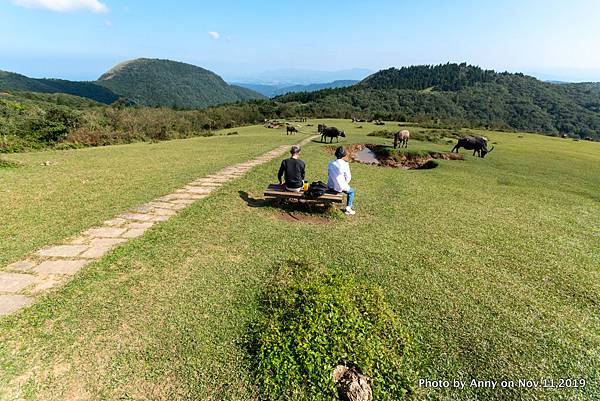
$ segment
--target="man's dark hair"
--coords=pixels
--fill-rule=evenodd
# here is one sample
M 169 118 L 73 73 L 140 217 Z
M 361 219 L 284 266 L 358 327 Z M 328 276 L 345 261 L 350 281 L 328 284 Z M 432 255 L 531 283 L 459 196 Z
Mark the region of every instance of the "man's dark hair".
M 337 148 L 335 152 L 335 155 L 337 159 L 340 159 L 346 156 L 346 152 L 344 148 L 340 146 L 340 147 Z
M 301 148 L 299 146 L 295 145 L 294 144 L 291 148 L 290 152 L 292 155 L 299 154 L 301 150 Z

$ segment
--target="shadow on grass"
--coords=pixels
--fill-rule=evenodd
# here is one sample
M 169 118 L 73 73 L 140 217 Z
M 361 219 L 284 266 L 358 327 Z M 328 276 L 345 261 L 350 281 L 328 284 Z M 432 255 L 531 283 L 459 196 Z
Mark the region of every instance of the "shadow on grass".
M 274 201 L 270 199 L 256 198 L 252 198 L 247 192 L 243 191 L 238 191 L 239 195 L 241 199 L 245 201 L 249 207 L 266 207 L 273 206 Z
M 333 143 L 329 142 L 330 141 L 323 142 L 319 139 L 315 139 L 311 140 L 312 143 L 323 144 L 332 144 L 334 145 L 338 143 L 341 145 L 339 146 L 343 146 L 344 142 L 342 141 L 338 142 L 334 141 Z
M 332 205 L 328 203 L 319 203 L 310 201 L 287 199 L 272 199 L 254 198 L 244 191 L 238 191 L 240 198 L 245 201 L 249 207 L 258 208 L 266 207 L 267 208 L 278 209 L 284 217 L 283 220 L 292 221 L 316 222 L 314 218 L 323 219 L 335 219 L 343 217 L 343 212 Z

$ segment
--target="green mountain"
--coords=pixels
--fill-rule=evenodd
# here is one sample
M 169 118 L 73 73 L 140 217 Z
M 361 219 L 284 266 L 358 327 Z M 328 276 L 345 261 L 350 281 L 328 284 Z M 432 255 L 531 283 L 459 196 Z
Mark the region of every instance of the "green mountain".
M 56 106 L 62 106 L 74 109 L 83 110 L 95 107 L 101 106 L 102 104 L 93 100 L 84 97 L 71 95 L 63 93 L 46 93 L 38 92 L 12 91 L 0 92 L 0 103 L 4 100 L 15 103 L 16 102 L 22 104 L 34 104 L 42 106 L 47 109 Z
M 243 87 L 244 86 L 234 85 L 230 85 L 230 86 L 239 98 L 241 101 L 257 99 L 263 99 L 266 97 L 265 96 L 249 88 Z
M 576 137 L 600 138 L 600 91 L 597 84 L 555 84 L 541 81 L 522 74 L 499 73 L 463 63 L 432 66 L 418 66 L 386 69 L 373 74 L 357 84 L 346 88 L 321 90 L 316 92 L 291 94 L 275 98 L 276 102 L 291 103 L 301 103 L 307 111 L 322 116 L 347 118 L 351 116 L 405 121 L 410 120 L 428 124 L 528 131 L 550 134 L 566 134 Z
M 167 60 L 147 59 L 142 58 L 121 63 L 116 66 L 100 77 L 97 83 L 138 104 L 150 106 L 170 106 L 178 108 L 202 108 L 224 103 L 229 103 L 246 100 L 263 98 L 263 96 L 253 91 L 240 87 L 228 85 L 223 79 L 211 71 L 189 64 Z
M 118 96 L 109 89 L 92 82 L 80 82 L 55 79 L 37 79 L 26 77 L 26 76 L 10 72 L 0 71 L 0 91 L 23 91 L 43 93 L 61 93 L 88 98 L 103 103 L 109 104 L 118 99 Z

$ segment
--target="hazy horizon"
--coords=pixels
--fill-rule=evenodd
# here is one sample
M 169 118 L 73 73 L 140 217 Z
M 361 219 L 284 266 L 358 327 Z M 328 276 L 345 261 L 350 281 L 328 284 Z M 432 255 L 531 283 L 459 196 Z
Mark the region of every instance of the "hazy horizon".
M 259 79 L 265 72 L 292 69 L 326 72 L 364 68 L 373 72 L 391 67 L 452 62 L 463 62 L 498 71 L 521 72 L 543 79 L 573 82 L 600 81 L 600 26 L 594 22 L 600 11 L 600 1 L 584 0 L 569 2 L 532 0 L 526 4 L 513 0 L 502 2 L 460 0 L 452 3 L 430 0 L 414 4 L 386 0 L 343 4 L 331 1 L 276 2 L 271 0 L 253 4 L 242 4 L 227 1 L 214 4 L 180 1 L 176 8 L 165 3 L 136 0 L 117 2 L 106 0 L 2 0 L 0 4 L 0 13 L 4 16 L 0 34 L 5 40 L 0 42 L 0 69 L 38 78 L 45 77 L 79 80 L 94 80 L 117 63 L 140 57 L 168 59 L 190 63 L 214 71 L 228 81 L 235 81 L 242 77 Z

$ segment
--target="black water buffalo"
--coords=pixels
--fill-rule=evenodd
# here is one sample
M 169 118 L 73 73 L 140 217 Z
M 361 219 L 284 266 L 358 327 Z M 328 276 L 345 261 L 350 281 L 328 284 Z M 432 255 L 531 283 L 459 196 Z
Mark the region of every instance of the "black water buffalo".
M 474 137 L 468 136 L 459 138 L 457 143 L 452 150 L 452 152 L 456 151 L 458 153 L 459 148 L 463 147 L 468 150 L 473 150 L 473 156 L 477 155 L 482 158 L 493 150 L 493 146 L 489 151 L 487 148 L 487 138 L 483 137 L 476 136 Z
M 344 131 L 341 131 L 334 127 L 324 127 L 321 132 L 321 142 L 326 142 L 327 137 L 331 138 L 330 143 L 332 143 L 334 136 L 337 140 L 338 143 L 339 141 L 339 137 L 346 137 Z
M 297 133 L 298 131 L 295 127 L 291 126 L 287 126 L 286 129 L 286 135 L 293 134 Z
M 322 132 L 327 126 L 324 124 L 318 124 L 318 133 L 322 133 Z

